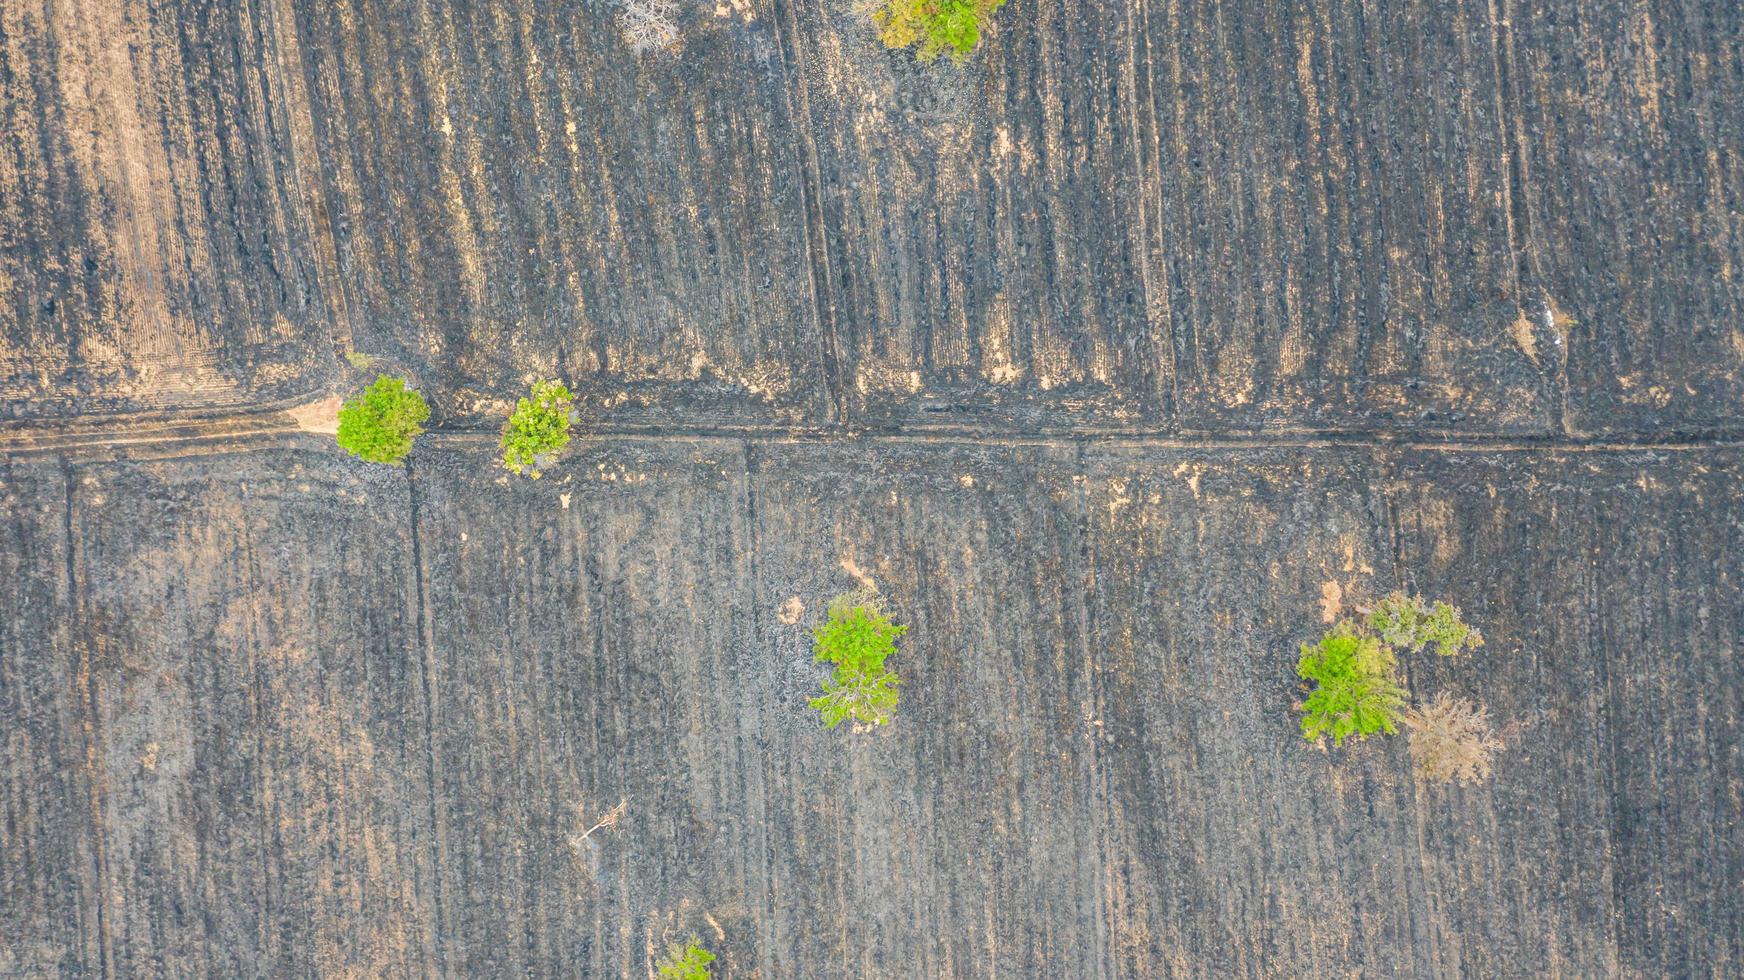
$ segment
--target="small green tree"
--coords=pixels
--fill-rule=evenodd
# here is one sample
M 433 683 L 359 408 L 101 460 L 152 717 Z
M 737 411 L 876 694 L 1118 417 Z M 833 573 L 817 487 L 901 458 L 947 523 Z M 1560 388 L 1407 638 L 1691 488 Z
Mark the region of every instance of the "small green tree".
M 403 378 L 381 376 L 363 393 L 344 402 L 338 414 L 337 443 L 353 455 L 371 462 L 398 465 L 408 453 L 431 412 L 422 394 L 406 387 Z
M 1431 607 L 1423 598 L 1395 592 L 1375 604 L 1368 614 L 1368 625 L 1378 633 L 1383 641 L 1401 650 L 1416 652 L 1431 644 L 1435 645 L 1439 654 L 1446 656 L 1456 655 L 1468 646 L 1474 648 L 1483 645 L 1482 633 L 1463 622 L 1458 610 L 1447 602 L 1437 601 Z
M 551 455 L 568 446 L 573 415 L 573 394 L 559 381 L 540 381 L 533 385 L 530 397 L 521 397 L 514 412 L 505 424 L 501 438 L 504 466 L 518 474 L 524 474 L 536 479 L 542 475 L 539 467 Z
M 711 980 L 713 974 L 708 965 L 716 960 L 716 956 L 704 948 L 694 938 L 685 946 L 674 944 L 669 947 L 667 953 L 655 964 L 661 976 L 667 980 Z
M 1297 668 L 1298 676 L 1317 685 L 1303 703 L 1302 735 L 1312 742 L 1330 734 L 1337 746 L 1347 737 L 1363 738 L 1379 732 L 1394 734 L 1408 694 L 1395 678 L 1395 655 L 1374 636 L 1361 633 L 1354 624 L 1346 622 L 1326 633 L 1317 645 L 1303 645 Z
M 928 64 L 947 52 L 955 62 L 962 63 L 978 44 L 982 26 L 1003 4 L 1006 0 L 879 0 L 871 16 L 886 47 L 896 49 L 917 47 L 916 57 Z
M 896 625 L 879 608 L 875 598 L 852 594 L 838 597 L 829 606 L 826 621 L 812 629 L 815 662 L 834 664 L 831 676 L 823 684 L 823 694 L 809 701 L 809 706 L 818 711 L 827 727 L 832 729 L 847 718 L 873 726 L 887 723 L 898 700 L 899 677 L 885 666 L 888 658 L 896 652 L 896 640 L 907 632 L 907 627 Z

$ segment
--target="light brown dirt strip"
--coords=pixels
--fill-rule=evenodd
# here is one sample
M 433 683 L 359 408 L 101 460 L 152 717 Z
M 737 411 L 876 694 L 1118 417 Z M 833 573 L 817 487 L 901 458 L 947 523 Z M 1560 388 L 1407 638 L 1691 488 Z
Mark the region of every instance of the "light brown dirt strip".
M 1247 436 L 1103 431 L 1019 434 L 944 426 L 918 431 L 858 431 L 836 427 L 799 428 L 620 425 L 584 432 L 585 440 L 682 441 L 725 439 L 761 444 L 858 442 L 884 444 L 953 444 L 1023 446 L 1088 446 L 1131 450 L 1295 448 L 1314 449 L 1342 447 L 1397 451 L 1488 452 L 1493 451 L 1547 451 L 1574 452 L 1696 451 L 1744 446 L 1744 437 L 1721 435 L 1709 438 L 1624 439 L 1547 437 L 1542 439 L 1475 436 L 1439 438 L 1359 434 L 1270 433 Z M 172 417 L 0 425 L 0 455 L 66 454 L 80 456 L 148 452 L 154 456 L 190 456 L 267 446 L 331 444 L 337 397 L 280 410 L 178 419 Z M 420 445 L 463 445 L 496 441 L 493 429 L 433 428 L 420 437 Z

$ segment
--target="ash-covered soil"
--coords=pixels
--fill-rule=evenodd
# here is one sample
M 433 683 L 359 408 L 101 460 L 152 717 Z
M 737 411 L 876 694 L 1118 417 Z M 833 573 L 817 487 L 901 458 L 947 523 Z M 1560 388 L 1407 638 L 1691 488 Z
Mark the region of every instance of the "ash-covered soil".
M 733 0 L 682 7 L 682 51 L 632 57 L 594 0 L 6 0 L 0 15 L 0 976 L 644 976 L 667 940 L 700 936 L 724 977 L 1725 976 L 1744 958 L 1744 7 L 1656 0 L 1010 3 L 967 65 L 924 68 L 885 50 L 842 0 Z M 1443 787 L 1414 775 L 1403 738 L 1321 749 L 1297 736 L 1295 654 L 1335 617 L 1397 588 L 1455 601 L 1489 641 L 1472 655 L 1403 661 L 1413 691 L 1451 691 L 1487 704 L 1505 743 L 1489 782 Z M 806 633 L 832 595 L 872 581 L 904 624 L 897 720 L 878 732 L 825 731 L 805 703 L 820 682 Z M 435 427 L 398 469 L 345 457 L 309 406 L 360 387 L 378 368 L 407 374 L 432 401 Z M 508 479 L 493 459 L 494 430 L 532 377 L 565 377 L 581 398 L 585 431 L 541 481 Z

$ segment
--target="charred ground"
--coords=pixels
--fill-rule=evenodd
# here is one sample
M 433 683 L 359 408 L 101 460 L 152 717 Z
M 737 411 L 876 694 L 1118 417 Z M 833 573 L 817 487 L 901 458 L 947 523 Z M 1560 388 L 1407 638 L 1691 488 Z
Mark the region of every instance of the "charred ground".
M 1744 14 L 1735 5 L 1589 0 L 1552 3 L 1009 3 L 968 65 L 925 69 L 881 48 L 847 2 L 744 0 L 684 9 L 680 54 L 631 57 L 595 2 L 11 0 L 0 7 L 0 615 L 0 975 L 641 975 L 669 939 L 700 935 L 729 976 L 1701 975 L 1737 972 L 1744 949 L 1744 113 Z M 1482 786 L 1425 785 L 1395 741 L 1322 751 L 1295 736 L 1293 654 L 1340 610 L 1400 587 L 1457 601 L 1490 642 L 1468 658 L 1408 660 L 1411 684 L 1486 702 L 1507 746 Z M 898 720 L 874 735 L 824 730 L 804 705 L 818 684 L 803 625 L 866 576 L 908 624 Z M 345 352 L 411 376 L 436 413 L 403 469 L 361 464 L 284 413 L 367 381 Z M 583 402 L 589 430 L 539 482 L 500 477 L 489 436 L 531 377 L 564 377 Z M 576 838 L 622 799 L 616 825 Z

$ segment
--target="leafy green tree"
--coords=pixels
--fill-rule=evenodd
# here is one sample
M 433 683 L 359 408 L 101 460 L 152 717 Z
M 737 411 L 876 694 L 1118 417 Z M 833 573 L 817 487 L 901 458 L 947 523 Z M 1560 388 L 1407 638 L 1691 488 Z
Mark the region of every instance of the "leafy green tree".
M 880 33 L 880 38 L 887 47 L 895 49 L 917 47 L 916 55 L 920 61 L 930 63 L 946 52 L 958 64 L 966 59 L 979 42 L 982 24 L 1002 6 L 1005 0 L 880 0 L 871 16 Z
M 1395 733 L 1408 694 L 1396 679 L 1394 653 L 1374 636 L 1360 632 L 1355 624 L 1344 623 L 1325 634 L 1317 645 L 1304 644 L 1297 668 L 1298 676 L 1317 685 L 1303 703 L 1302 735 L 1312 742 L 1330 734 L 1337 746 L 1347 737 L 1365 738 L 1378 732 Z
M 568 446 L 573 418 L 573 394 L 559 381 L 540 381 L 533 385 L 530 397 L 522 397 L 503 429 L 501 439 L 504 467 L 537 480 L 541 474 L 540 468 L 551 455 Z
M 1368 625 L 1378 633 L 1384 642 L 1400 650 L 1416 652 L 1431 644 L 1435 645 L 1439 654 L 1446 656 L 1456 655 L 1468 646 L 1474 648 L 1483 645 L 1482 633 L 1463 622 L 1457 609 L 1445 601 L 1437 601 L 1431 607 L 1423 598 L 1395 592 L 1374 605 L 1368 615 Z
M 686 946 L 670 945 L 666 955 L 657 962 L 656 967 L 664 980 L 711 980 L 713 974 L 708 965 L 716 960 L 716 956 L 702 946 L 693 938 Z
M 380 376 L 363 393 L 344 402 L 338 414 L 337 443 L 351 454 L 368 461 L 387 464 L 399 464 L 408 453 L 431 412 L 420 392 L 406 388 L 403 378 Z
M 852 717 L 856 722 L 874 725 L 887 724 L 898 700 L 899 677 L 886 666 L 887 659 L 897 652 L 896 640 L 906 633 L 908 627 L 896 625 L 878 607 L 875 598 L 851 594 L 832 601 L 825 622 L 812 629 L 815 662 L 834 664 L 831 676 L 823 684 L 823 694 L 809 701 L 809 706 L 818 711 L 827 727 L 834 729 L 841 721 Z

